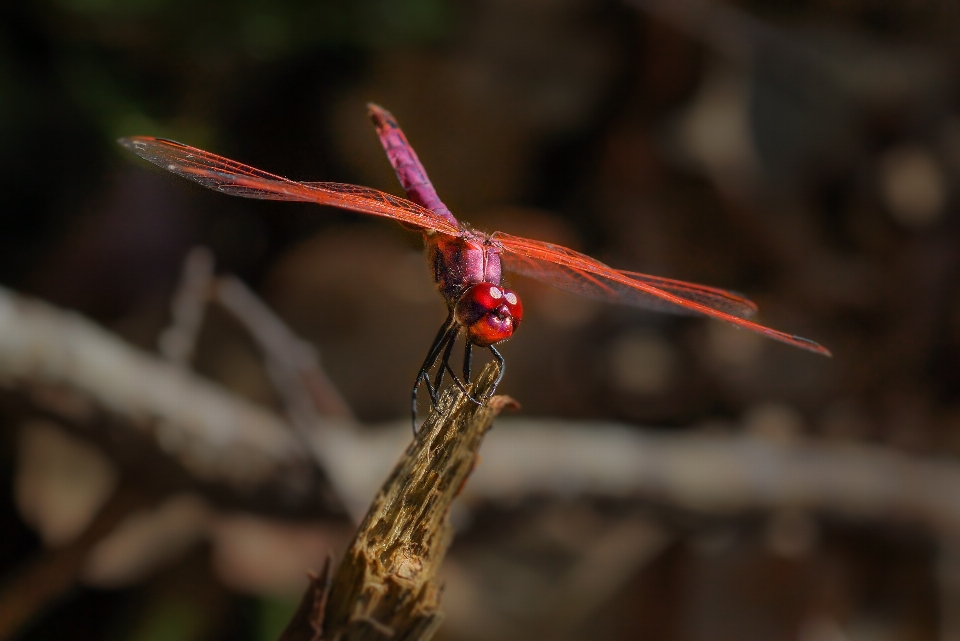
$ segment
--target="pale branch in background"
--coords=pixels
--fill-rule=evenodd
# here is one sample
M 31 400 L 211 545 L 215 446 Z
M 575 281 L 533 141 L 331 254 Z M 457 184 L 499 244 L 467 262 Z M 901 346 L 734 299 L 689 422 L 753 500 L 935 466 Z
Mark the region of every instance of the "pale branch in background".
M 809 509 L 857 519 L 893 520 L 918 523 L 936 532 L 960 537 L 960 465 L 945 459 L 924 459 L 878 445 L 801 438 L 779 440 L 737 433 L 726 435 L 696 433 L 672 434 L 638 430 L 614 424 L 517 419 L 501 421 L 484 449 L 488 463 L 480 470 L 470 489 L 486 499 L 514 499 L 523 494 L 579 494 L 644 498 L 657 503 L 708 514 L 725 515 L 787 507 Z
M 315 496 L 310 459 L 287 425 L 272 412 L 234 395 L 213 382 L 134 347 L 82 317 L 0 288 L 0 388 L 81 429 L 91 437 L 109 440 L 109 436 L 96 433 L 106 422 L 115 430 L 131 430 L 152 440 L 157 450 L 170 456 L 198 480 L 226 485 L 242 492 L 253 492 L 266 486 L 277 487 L 295 503 Z
M 311 414 L 353 420 L 353 412 L 340 393 L 320 366 L 319 357 L 316 350 L 311 344 L 295 335 L 272 310 L 241 281 L 233 276 L 225 276 L 217 279 L 212 294 L 215 300 L 236 317 L 258 343 L 264 353 L 267 371 L 278 393 L 282 395 L 288 410 L 309 406 Z
M 352 439 L 355 425 L 350 408 L 320 366 L 319 357 L 313 346 L 298 337 L 252 292 L 238 279 L 229 276 L 218 279 L 213 292 L 215 299 L 242 323 L 258 343 L 264 355 L 266 370 L 282 402 L 288 420 L 305 451 L 313 454 L 318 467 L 325 472 L 336 463 L 332 459 L 339 455 L 334 439 Z M 346 501 L 342 498 L 355 496 L 350 488 L 340 486 L 340 476 L 327 474 L 336 496 L 330 503 L 342 503 L 356 523 L 361 519 L 366 507 L 366 502 Z
M 189 252 L 185 261 L 178 287 L 171 301 L 171 325 L 161 333 L 158 339 L 158 347 L 161 354 L 171 362 L 187 367 L 191 362 L 202 323 L 214 276 L 214 257 L 211 251 L 204 247 L 196 247 Z
M 605 422 L 502 418 L 484 446 L 484 463 L 465 492 L 465 499 L 513 503 L 524 496 L 600 496 L 642 500 L 703 514 L 722 516 L 782 508 L 802 508 L 850 518 L 915 522 L 933 531 L 960 538 L 960 466 L 951 460 L 919 458 L 884 446 L 801 438 L 781 440 L 743 434 L 665 433 Z M 389 428 L 367 431 L 337 442 L 341 461 L 350 461 L 329 470 L 341 476 L 341 485 L 358 489 L 356 499 L 372 496 L 379 471 L 387 469 L 407 436 L 402 420 Z
M 232 276 L 215 277 L 213 252 L 204 247 L 195 247 L 187 254 L 178 287 L 171 301 L 171 325 L 162 332 L 158 340 L 159 352 L 170 361 L 187 366 L 193 354 L 202 325 L 207 304 L 215 301 L 235 317 L 251 335 L 264 353 L 265 367 L 276 389 L 290 410 L 309 403 L 320 415 L 352 419 L 352 411 L 320 366 L 317 351 L 311 344 L 295 335 L 242 281 Z
M 213 254 L 207 249 L 199 246 L 189 252 L 185 261 L 179 287 L 173 298 L 171 326 L 161 334 L 159 344 L 161 352 L 170 360 L 182 365 L 188 364 L 201 328 L 207 303 L 217 303 L 235 318 L 250 334 L 262 351 L 265 369 L 281 401 L 288 421 L 305 452 L 316 452 L 305 444 L 308 439 L 323 441 L 328 431 L 350 429 L 354 423 L 351 409 L 321 367 L 317 350 L 309 343 L 295 335 L 272 310 L 241 281 L 232 276 L 215 277 Z M 316 463 L 322 470 L 324 459 L 319 456 Z M 331 448 L 323 447 L 318 452 L 326 452 Z M 335 505 L 337 499 L 324 501 Z M 358 520 L 361 514 L 354 513 Z
M 797 507 L 855 518 L 913 521 L 943 535 L 960 537 L 960 466 L 953 461 L 925 459 L 880 446 L 811 439 L 776 441 L 745 435 L 664 434 L 611 423 L 512 419 L 501 421 L 485 449 L 486 462 L 466 493 L 473 499 L 510 500 L 530 494 L 615 496 L 653 501 L 701 513 L 727 515 L 753 510 Z M 84 427 L 96 426 L 100 417 L 116 418 L 114 429 L 130 429 L 150 434 L 159 448 L 199 478 L 253 490 L 260 484 L 277 483 L 287 490 L 290 509 L 308 513 L 316 510 L 315 494 L 303 487 L 311 458 L 323 461 L 324 469 L 352 514 L 362 513 L 384 475 L 409 441 L 409 424 L 374 430 L 333 429 L 311 430 L 312 457 L 304 455 L 291 427 L 276 415 L 223 390 L 215 384 L 131 346 L 83 318 L 0 288 L 0 387 L 47 412 Z

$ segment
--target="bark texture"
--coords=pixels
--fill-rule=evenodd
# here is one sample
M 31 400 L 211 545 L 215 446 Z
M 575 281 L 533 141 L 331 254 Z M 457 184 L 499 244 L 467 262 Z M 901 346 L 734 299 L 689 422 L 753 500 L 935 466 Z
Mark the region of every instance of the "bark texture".
M 498 413 L 513 400 L 500 395 L 479 406 L 453 387 L 443 397 L 380 489 L 336 573 L 328 582 L 323 578 L 313 581 L 297 614 L 285 632 L 282 641 L 331 639 L 342 640 L 429 640 L 442 619 L 439 607 L 441 589 L 435 577 L 454 535 L 448 517 L 450 507 L 476 464 L 478 447 Z M 471 391 L 475 398 L 485 398 L 498 370 L 493 363 L 483 370 Z

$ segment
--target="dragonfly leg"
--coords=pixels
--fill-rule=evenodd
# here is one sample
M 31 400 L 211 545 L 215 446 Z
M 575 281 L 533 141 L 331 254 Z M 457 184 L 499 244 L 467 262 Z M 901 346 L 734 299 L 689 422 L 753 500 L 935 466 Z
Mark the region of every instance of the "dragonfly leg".
M 473 344 L 468 337 L 465 343 L 465 348 L 463 364 L 463 380 L 468 385 L 470 384 L 472 351 Z
M 441 365 L 438 369 L 433 385 L 436 390 L 440 389 L 442 384 L 444 375 L 449 369 L 449 361 L 456 338 L 459 333 L 460 328 L 458 326 L 448 341 L 441 360 Z
M 418 374 L 411 395 L 411 417 L 414 436 L 418 433 L 417 416 L 419 388 L 421 384 L 426 385 L 433 407 L 439 402 L 439 394 L 445 373 L 449 373 L 457 387 L 469 400 L 477 405 L 484 404 L 472 395 L 467 387 L 454 371 L 449 362 L 453 347 L 461 329 L 455 322 L 448 318 L 438 333 Z M 469 381 L 470 368 L 469 363 L 472 346 L 468 339 L 465 355 L 466 360 L 464 372 Z M 430 380 L 430 370 L 439 363 L 439 368 L 433 381 Z M 500 360 L 502 369 L 502 357 Z
M 489 396 L 492 396 L 504 375 L 505 365 L 505 361 L 501 353 L 491 345 L 488 347 L 498 365 L 499 372 L 497 377 L 490 389 Z
M 459 389 L 469 400 L 478 405 L 482 405 L 482 403 L 472 396 L 464 383 L 457 376 L 450 365 L 449 361 L 456 338 L 459 334 L 460 328 L 456 327 L 450 330 L 451 336 L 443 355 L 433 386 L 437 393 L 439 392 L 445 372 L 449 372 L 451 377 Z M 437 401 L 436 396 L 432 396 L 435 405 Z M 470 345 L 469 338 L 466 345 Z
M 465 343 L 464 362 L 463 370 L 464 382 L 461 382 L 453 372 L 447 362 L 446 366 L 461 391 L 469 400 L 478 405 L 482 405 L 482 403 L 470 394 L 466 386 L 470 384 L 470 366 L 473 346 L 468 336 Z
M 471 395 L 464 383 L 457 377 L 448 363 L 445 363 L 444 366 L 449 372 L 461 392 L 472 402 L 477 405 L 482 405 L 483 403 Z
M 426 383 L 431 399 L 434 404 L 438 401 L 437 390 L 430 385 L 429 372 L 436 363 L 441 353 L 448 343 L 452 343 L 450 332 L 454 325 L 454 320 L 452 313 L 441 326 L 416 377 L 411 396 L 411 414 L 414 435 L 417 433 L 417 411 L 418 391 L 421 383 Z

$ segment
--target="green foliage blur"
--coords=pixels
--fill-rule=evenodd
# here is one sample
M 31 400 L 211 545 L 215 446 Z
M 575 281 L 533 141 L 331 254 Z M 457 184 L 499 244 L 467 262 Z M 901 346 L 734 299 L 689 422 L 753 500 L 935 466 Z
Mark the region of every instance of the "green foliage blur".
M 350 49 L 359 51 L 438 39 L 446 32 L 451 12 L 444 0 L 331 0 L 320 2 L 301 0 L 226 2 L 222 1 L 194 2 L 179 0 L 53 0 L 5 7 L 0 36 L 0 145 L 25 130 L 24 121 L 40 128 L 52 109 L 76 108 L 109 138 L 142 128 L 165 133 L 158 123 L 176 111 L 176 100 L 187 88 L 209 82 L 219 86 L 260 65 L 276 64 L 323 49 Z M 178 124 L 176 131 L 209 130 L 213 125 L 209 121 Z
M 115 138 L 136 134 L 170 137 L 202 146 L 236 147 L 224 130 L 243 120 L 263 121 L 252 96 L 281 92 L 277 85 L 324 92 L 351 80 L 371 53 L 395 46 L 442 41 L 454 16 L 446 0 L 298 0 L 229 2 L 220 0 L 197 2 L 181 0 L 48 0 L 0 5 L 0 194 L 5 216 L 0 221 L 0 280 L 23 287 L 28 274 L 44 261 L 45 241 L 62 234 L 69 218 L 81 212 L 67 210 L 95 188 L 115 153 Z

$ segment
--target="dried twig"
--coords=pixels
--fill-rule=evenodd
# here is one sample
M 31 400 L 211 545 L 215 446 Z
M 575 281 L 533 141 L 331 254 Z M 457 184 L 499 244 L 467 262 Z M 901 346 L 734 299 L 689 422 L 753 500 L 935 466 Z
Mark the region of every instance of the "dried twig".
M 204 247 L 196 247 L 189 252 L 185 261 L 180 283 L 171 303 L 172 324 L 158 337 L 158 347 L 161 354 L 171 362 L 184 366 L 190 363 L 201 326 L 214 274 L 214 258 L 212 252 Z
M 0 287 L 0 386 L 76 427 L 98 429 L 108 424 L 118 431 L 137 432 L 152 438 L 158 450 L 170 455 L 199 480 L 225 485 L 246 492 L 272 487 L 284 494 L 292 504 L 315 498 L 310 460 L 283 421 L 268 411 L 230 393 L 210 381 L 131 346 L 82 317 L 18 295 Z M 97 435 L 109 441 L 108 435 Z
M 243 324 L 260 346 L 266 359 L 267 369 L 276 389 L 283 397 L 289 412 L 295 416 L 305 412 L 315 421 L 318 415 L 353 420 L 352 410 L 322 369 L 316 349 L 309 343 L 299 338 L 252 292 L 237 278 L 226 276 L 218 279 L 213 294 L 214 298 Z
M 280 641 L 320 641 L 322 637 L 322 627 L 331 585 L 332 558 L 328 557 L 319 575 L 311 575 L 308 588 L 291 620 L 280 637 Z
M 286 414 L 294 432 L 304 446 L 304 450 L 313 454 L 319 468 L 326 473 L 332 458 L 338 456 L 333 439 L 350 438 L 354 421 L 352 411 L 320 366 L 318 354 L 313 346 L 298 337 L 252 292 L 238 279 L 229 276 L 218 279 L 213 291 L 214 299 L 230 312 L 244 325 L 260 346 L 264 354 L 267 372 L 283 402 Z M 362 517 L 365 503 L 354 501 L 343 502 L 343 497 L 353 496 L 350 488 L 341 486 L 339 476 L 327 475 L 336 496 L 327 498 L 326 503 L 343 503 L 356 522 Z
M 439 608 L 440 589 L 435 575 L 452 539 L 452 529 L 447 518 L 451 503 L 463 487 L 475 464 L 480 443 L 500 410 L 511 401 L 506 397 L 496 397 L 479 407 L 454 388 L 446 393 L 377 495 L 333 579 L 327 598 L 312 600 L 322 604 L 322 639 L 354 640 L 390 638 L 424 641 L 432 636 L 441 619 Z M 482 372 L 473 388 L 473 393 L 481 397 L 486 395 L 498 370 L 492 363 Z M 283 640 L 315 639 L 291 626 L 284 635 Z

